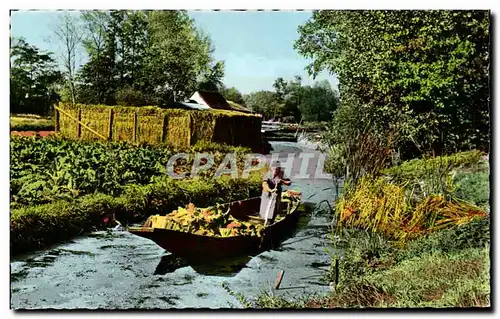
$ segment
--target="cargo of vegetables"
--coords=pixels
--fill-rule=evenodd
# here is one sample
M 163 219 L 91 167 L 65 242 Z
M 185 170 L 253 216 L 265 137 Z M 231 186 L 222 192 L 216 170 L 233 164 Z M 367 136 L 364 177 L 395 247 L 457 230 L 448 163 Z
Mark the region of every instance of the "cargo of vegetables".
M 163 144 L 184 148 L 189 147 L 201 141 L 208 142 L 224 143 L 230 145 L 249 147 L 256 151 L 261 149 L 261 117 L 256 115 L 233 111 L 223 110 L 188 110 L 172 108 L 162 108 L 153 106 L 135 107 L 75 104 L 75 106 L 68 104 L 60 103 L 55 112 L 55 124 L 56 132 L 65 137 L 74 139 L 93 140 L 105 139 L 115 141 L 123 141 L 156 145 Z M 238 134 L 238 132 L 245 132 L 245 134 Z
M 169 214 L 164 216 L 158 215 L 150 216 L 143 226 L 148 227 L 175 230 L 201 235 L 215 237 L 228 237 L 240 235 L 259 236 L 263 228 L 263 225 L 238 220 L 229 214 L 229 208 L 219 205 L 206 208 L 199 208 L 191 203 L 186 208 L 180 207 Z

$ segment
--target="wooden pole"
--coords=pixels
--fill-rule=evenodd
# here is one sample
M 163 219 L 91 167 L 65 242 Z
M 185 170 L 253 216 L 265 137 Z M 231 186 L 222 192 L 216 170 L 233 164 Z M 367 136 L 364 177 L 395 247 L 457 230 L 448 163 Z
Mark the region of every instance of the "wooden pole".
M 78 109 L 77 126 L 77 138 L 80 139 L 81 137 L 81 109 Z
M 54 108 L 55 114 L 55 132 L 58 132 L 60 129 L 59 119 L 60 115 L 59 110 L 58 112 L 57 108 Z
M 283 278 L 284 274 L 284 270 L 281 270 L 278 274 L 278 275 L 275 282 L 274 289 L 279 289 L 279 287 Z
M 163 114 L 162 132 L 162 138 L 161 140 L 162 144 L 165 143 L 166 137 L 167 126 L 166 128 L 167 124 L 168 126 L 167 116 L 166 114 Z
M 114 115 L 113 110 L 114 109 L 110 108 L 109 113 L 108 130 L 108 139 L 111 140 L 112 140 L 112 133 L 113 123 Z
M 188 134 L 188 141 L 187 143 L 189 148 L 191 145 L 191 135 L 193 130 L 192 129 L 192 118 L 191 114 L 188 114 L 189 119 Z
M 133 141 L 136 142 L 137 138 L 137 124 L 138 120 L 137 116 L 137 112 L 134 112 L 133 123 Z

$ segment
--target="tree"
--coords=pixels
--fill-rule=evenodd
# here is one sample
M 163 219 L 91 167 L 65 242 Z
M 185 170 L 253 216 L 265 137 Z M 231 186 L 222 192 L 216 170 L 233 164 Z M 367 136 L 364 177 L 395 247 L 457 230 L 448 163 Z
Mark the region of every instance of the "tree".
M 302 78 L 297 75 L 294 79 L 287 82 L 281 77 L 277 79 L 273 85 L 280 104 L 282 104 L 281 116 L 292 117 L 295 121 L 299 121 L 301 116 L 299 110 L 299 106 L 301 102 L 302 88 Z
M 150 11 L 148 15 L 150 44 L 148 48 L 149 54 L 148 74 L 151 78 L 156 92 L 162 103 L 182 100 L 198 89 L 199 85 L 213 69 L 212 56 L 213 48 L 209 37 L 197 29 L 193 21 L 185 11 Z
M 195 27 L 193 20 L 183 11 L 144 11 L 117 10 L 104 12 L 84 12 L 82 18 L 87 31 L 83 44 L 90 58 L 78 73 L 80 85 L 79 101 L 93 104 L 97 103 L 129 105 L 164 105 L 171 101 L 180 101 L 199 89 L 218 91 L 222 86 L 222 79 L 224 75 L 224 65 L 222 61 L 215 62 L 212 57 L 213 48 L 210 39 Z
M 299 27 L 300 37 L 294 47 L 304 56 L 313 60 L 308 69 L 313 76 L 324 70 L 337 74 L 340 84 L 341 108 L 364 114 L 359 117 L 343 117 L 360 120 L 364 123 L 338 122 L 334 126 L 361 127 L 369 126 L 372 133 L 382 137 L 390 132 L 396 135 L 397 146 L 405 151 L 408 158 L 427 151 L 442 152 L 452 152 L 476 147 L 487 151 L 489 142 L 489 11 L 433 11 L 316 11 L 307 23 Z
M 271 91 L 257 91 L 249 94 L 245 96 L 245 105 L 249 107 L 253 111 L 261 114 L 267 119 L 275 119 L 281 115 L 280 110 L 281 112 L 282 104 L 279 103 L 279 99 L 276 93 Z
M 71 99 L 74 105 L 76 103 L 75 82 L 78 55 L 82 39 L 84 34 L 82 28 L 79 24 L 79 18 L 73 16 L 68 13 L 64 13 L 59 19 L 58 23 L 54 27 L 54 33 L 62 47 L 60 56 L 65 72 L 65 78 L 71 95 Z
M 334 112 L 339 104 L 339 100 L 337 95 L 327 80 L 321 82 L 317 82 L 312 86 L 306 86 L 301 88 L 301 96 L 299 108 L 302 118 L 306 121 L 328 121 L 332 120 Z
M 118 85 L 116 76 L 117 72 L 116 62 L 117 58 L 117 42 L 116 35 L 112 27 L 112 18 L 110 12 L 106 11 L 86 11 L 82 13 L 82 20 L 85 27 L 85 36 L 82 42 L 89 58 L 88 62 L 82 67 L 78 75 L 79 87 L 79 91 L 78 101 L 82 103 L 95 104 L 103 103 L 106 104 L 115 104 L 115 95 Z
M 239 91 L 234 87 L 226 88 L 228 87 L 223 87 L 221 91 L 220 92 L 226 99 L 237 103 L 240 104 L 245 104 L 245 100 L 244 100 L 243 96 L 240 91 Z
M 56 68 L 56 63 L 51 53 L 43 53 L 36 47 L 28 44 L 23 38 L 19 39 L 11 39 L 11 53 L 10 60 L 11 64 L 10 73 L 10 102 L 11 112 L 16 113 L 32 113 L 45 115 L 50 111 L 52 104 L 56 102 L 59 98 L 56 92 L 56 85 L 60 82 L 62 77 L 60 72 Z
M 218 60 L 208 73 L 204 74 L 201 82 L 199 86 L 199 90 L 204 91 L 210 91 L 219 92 L 223 87 L 222 80 L 224 76 L 224 62 Z

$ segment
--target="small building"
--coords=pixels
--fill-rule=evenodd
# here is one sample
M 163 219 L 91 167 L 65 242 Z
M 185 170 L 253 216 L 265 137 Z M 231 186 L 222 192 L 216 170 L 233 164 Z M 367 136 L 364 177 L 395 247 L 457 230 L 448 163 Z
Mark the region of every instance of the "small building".
M 231 101 L 227 101 L 219 92 L 197 91 L 188 99 L 188 102 L 182 102 L 187 106 L 189 105 L 195 108 L 194 105 L 198 105 L 197 109 L 204 107 L 208 109 L 213 109 L 226 110 L 237 111 L 247 113 L 253 113 L 242 105 Z

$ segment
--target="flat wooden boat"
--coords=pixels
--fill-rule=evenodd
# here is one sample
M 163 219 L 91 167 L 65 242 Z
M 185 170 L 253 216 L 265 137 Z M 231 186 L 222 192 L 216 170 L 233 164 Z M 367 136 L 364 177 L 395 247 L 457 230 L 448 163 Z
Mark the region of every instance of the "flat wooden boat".
M 291 199 L 286 200 L 282 199 L 281 210 L 277 215 L 274 222 L 264 227 L 260 236 L 254 235 L 238 235 L 227 237 L 200 235 L 180 230 L 176 230 L 143 226 L 139 227 L 129 227 L 128 231 L 133 234 L 152 240 L 158 245 L 173 254 L 187 260 L 200 261 L 220 259 L 243 255 L 250 255 L 268 249 L 272 245 L 278 243 L 282 235 L 292 229 L 299 219 L 300 213 L 299 207 L 300 203 L 300 193 L 296 193 Z M 222 206 L 229 209 L 229 214 L 237 220 L 259 224 L 263 224 L 265 222 L 259 218 L 258 214 L 260 206 L 261 197 L 256 197 L 245 200 L 237 201 L 224 204 Z M 146 221 L 145 225 L 149 225 Z

